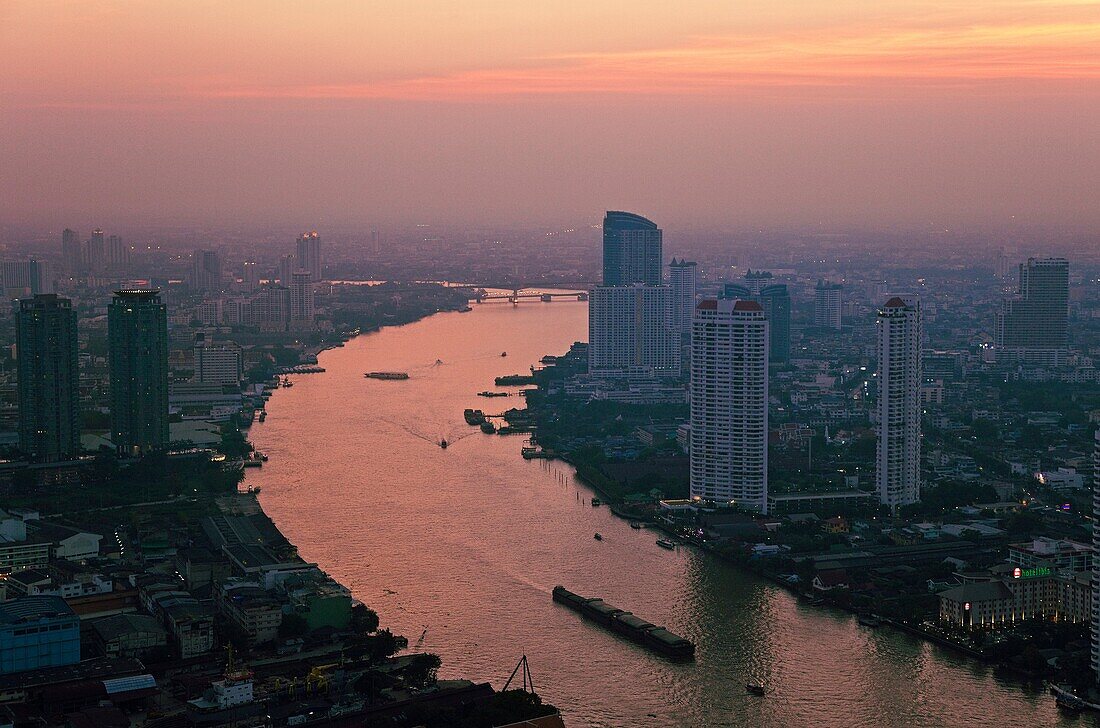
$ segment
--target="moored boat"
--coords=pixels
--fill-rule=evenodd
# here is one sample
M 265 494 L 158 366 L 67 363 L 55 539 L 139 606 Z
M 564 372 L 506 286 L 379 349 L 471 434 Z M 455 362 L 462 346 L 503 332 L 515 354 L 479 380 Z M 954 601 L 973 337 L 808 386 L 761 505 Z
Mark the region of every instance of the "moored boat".
M 657 539 L 656 544 L 661 547 L 670 550 L 674 550 L 676 546 L 675 542 L 665 539 Z
M 764 685 L 758 682 L 750 682 L 746 684 L 746 691 L 751 694 L 759 696 L 765 695 L 766 691 Z

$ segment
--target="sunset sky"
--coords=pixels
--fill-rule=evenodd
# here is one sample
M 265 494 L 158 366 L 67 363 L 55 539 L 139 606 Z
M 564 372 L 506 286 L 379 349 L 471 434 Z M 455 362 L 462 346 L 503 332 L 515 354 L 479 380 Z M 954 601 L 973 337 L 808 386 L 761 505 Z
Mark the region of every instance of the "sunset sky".
M 704 225 L 998 225 L 1009 219 L 1095 228 L 1100 221 L 1100 3 L 1063 1 L 770 0 L 662 2 L 598 0 L 538 4 L 511 0 L 386 1 L 0 0 L 0 216 L 64 224 L 64 219 L 300 222 L 304 224 L 442 221 L 545 224 L 598 215 L 605 208 L 637 209 L 659 220 Z

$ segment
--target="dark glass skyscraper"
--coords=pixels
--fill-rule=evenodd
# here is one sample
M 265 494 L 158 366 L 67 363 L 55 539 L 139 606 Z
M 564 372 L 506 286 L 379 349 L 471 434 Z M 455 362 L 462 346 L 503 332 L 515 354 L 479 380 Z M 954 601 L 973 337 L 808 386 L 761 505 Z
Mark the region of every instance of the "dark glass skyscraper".
M 790 358 L 790 329 L 791 301 L 789 292 L 786 284 L 771 284 L 761 285 L 758 292 L 753 291 L 752 284 L 772 277 L 770 273 L 765 276 L 758 272 L 753 280 L 749 280 L 749 285 L 729 282 L 723 284 L 721 298 L 733 300 L 753 300 L 761 303 L 769 323 L 769 361 L 780 363 L 788 362 Z
M 16 330 L 18 365 L 19 424 L 20 448 L 35 462 L 49 462 L 73 459 L 80 451 L 78 350 L 76 316 L 70 300 L 51 294 L 41 294 L 18 301 L 16 313 Z
M 762 287 L 757 298 L 764 308 L 769 324 L 769 361 L 784 363 L 790 360 L 790 333 L 791 299 L 786 284 L 770 284 Z
M 168 342 L 166 305 L 161 302 L 158 291 L 149 290 L 117 291 L 108 309 L 109 354 L 112 438 L 120 454 L 129 456 L 166 449 L 169 441 L 168 408 Z
M 662 285 L 662 232 L 655 223 L 639 215 L 620 211 L 607 211 L 603 225 L 603 286 L 620 286 L 640 283 L 651 286 Z

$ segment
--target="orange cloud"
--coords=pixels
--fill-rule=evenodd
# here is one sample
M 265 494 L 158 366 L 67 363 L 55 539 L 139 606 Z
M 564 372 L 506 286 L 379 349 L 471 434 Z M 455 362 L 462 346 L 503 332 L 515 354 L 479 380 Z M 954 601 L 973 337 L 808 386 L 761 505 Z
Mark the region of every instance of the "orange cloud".
M 808 88 L 826 89 L 895 86 L 973 87 L 993 82 L 1016 81 L 1047 82 L 1100 80 L 1100 16 L 1095 20 L 967 24 L 939 27 L 829 29 L 762 36 L 727 36 L 698 38 L 683 46 L 635 52 L 599 52 L 530 59 L 527 65 L 367 83 L 323 83 L 296 85 L 215 83 L 198 85 L 190 90 L 197 95 L 223 99 L 248 98 L 463 100 L 517 95 L 578 95 L 601 94 L 640 95 L 722 95 L 741 90 Z

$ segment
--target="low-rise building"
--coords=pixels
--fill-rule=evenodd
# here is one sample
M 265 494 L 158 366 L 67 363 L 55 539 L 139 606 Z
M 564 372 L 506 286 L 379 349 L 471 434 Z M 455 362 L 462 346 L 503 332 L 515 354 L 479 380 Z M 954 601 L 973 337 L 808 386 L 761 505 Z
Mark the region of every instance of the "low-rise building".
M 79 618 L 62 598 L 54 596 L 31 596 L 0 603 L 0 674 L 14 673 L 75 664 L 80 661 L 80 635 Z
M 91 621 L 93 638 L 101 654 L 107 657 L 124 657 L 141 658 L 148 654 L 150 650 L 167 647 L 168 635 L 156 618 L 147 615 L 129 614 L 121 614 Z

